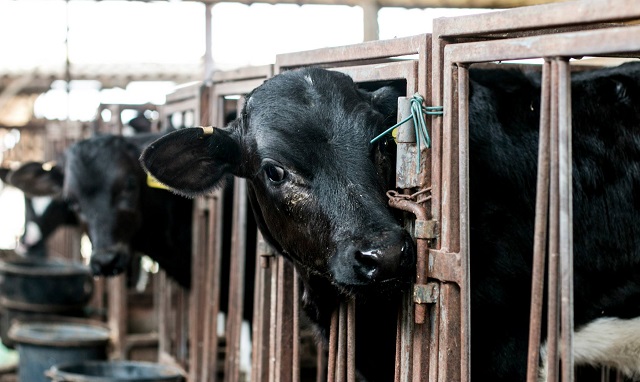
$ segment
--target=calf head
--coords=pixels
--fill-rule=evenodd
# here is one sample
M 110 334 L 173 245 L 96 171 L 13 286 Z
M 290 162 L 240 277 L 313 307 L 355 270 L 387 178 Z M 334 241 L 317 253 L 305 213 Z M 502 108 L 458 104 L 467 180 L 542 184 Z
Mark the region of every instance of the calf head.
M 90 265 L 95 274 L 104 275 L 115 275 L 125 270 L 129 263 L 131 252 L 131 240 L 141 224 L 140 194 L 145 175 L 137 160 L 140 150 L 121 137 L 111 136 L 102 136 L 78 142 L 70 147 L 65 153 L 65 162 L 63 168 L 56 167 L 42 170 L 42 166 L 16 170 L 10 180 L 28 193 L 37 191 L 40 195 L 61 192 L 63 198 L 74 212 L 80 222 L 84 225 L 91 240 L 93 249 Z
M 147 147 L 141 158 L 144 167 L 161 182 L 183 195 L 192 196 L 206 192 L 218 186 L 227 173 L 247 179 L 249 196 L 257 222 L 266 240 L 308 274 L 326 279 L 347 293 L 356 293 L 368 287 L 394 286 L 411 278 L 415 254 L 412 239 L 387 207 L 385 191 L 393 186 L 395 144 L 391 138 L 371 145 L 370 140 L 394 123 L 398 93 L 392 87 L 384 87 L 374 92 L 360 90 L 347 75 L 326 70 L 309 68 L 280 74 L 267 81 L 248 96 L 241 116 L 224 128 L 209 130 L 202 128 L 184 129 L 168 134 Z

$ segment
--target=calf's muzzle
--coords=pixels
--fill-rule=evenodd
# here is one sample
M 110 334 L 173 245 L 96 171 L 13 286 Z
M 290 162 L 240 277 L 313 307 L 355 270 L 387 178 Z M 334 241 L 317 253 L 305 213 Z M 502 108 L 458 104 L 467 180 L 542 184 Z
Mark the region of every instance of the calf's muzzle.
M 108 249 L 98 250 L 94 250 L 91 256 L 90 263 L 90 268 L 95 275 L 110 276 L 118 275 L 126 270 L 129 259 L 129 254 L 127 246 L 117 245 Z
M 415 266 L 415 248 L 412 238 L 405 230 L 397 230 L 375 235 L 374 240 L 365 239 L 352 241 L 345 245 L 330 261 L 330 269 L 336 283 L 348 286 L 363 286 L 395 281 L 402 282 L 411 280 Z

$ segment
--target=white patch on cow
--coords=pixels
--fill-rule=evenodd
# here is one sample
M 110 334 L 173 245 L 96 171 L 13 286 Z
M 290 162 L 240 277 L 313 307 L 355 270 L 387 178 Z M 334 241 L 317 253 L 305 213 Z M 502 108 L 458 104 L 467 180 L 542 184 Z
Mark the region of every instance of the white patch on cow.
M 313 86 L 314 85 L 313 80 L 310 75 L 305 75 L 304 78 L 309 84 L 309 85 Z
M 51 203 L 53 199 L 49 196 L 41 196 L 39 197 L 32 197 L 31 199 L 31 203 L 34 211 L 37 216 L 42 216 L 47 208 Z
M 637 380 L 640 376 L 640 317 L 629 319 L 624 319 L 609 317 L 604 317 L 593 321 L 574 333 L 574 360 L 576 365 L 608 366 L 618 370 L 630 378 Z M 546 342 L 540 349 L 542 363 L 538 381 L 546 382 L 547 378 Z
M 42 239 L 42 234 L 39 226 L 34 222 L 30 221 L 25 224 L 25 233 L 23 237 L 23 241 L 26 246 L 33 246 Z

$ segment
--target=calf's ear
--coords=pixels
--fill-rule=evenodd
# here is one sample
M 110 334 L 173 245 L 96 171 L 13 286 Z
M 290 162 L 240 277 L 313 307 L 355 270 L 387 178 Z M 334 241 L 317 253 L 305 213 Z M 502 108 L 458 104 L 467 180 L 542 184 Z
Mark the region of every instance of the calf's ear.
M 221 129 L 196 127 L 183 129 L 170 133 L 151 143 L 142 153 L 140 161 L 144 169 L 161 183 L 178 193 L 187 196 L 196 196 L 216 188 L 227 174 L 238 175 L 241 156 L 241 149 L 240 138 L 233 127 Z
M 392 86 L 384 86 L 371 93 L 371 101 L 374 108 L 386 118 L 392 117 L 396 119 L 398 100 L 399 97 L 404 96 L 404 94 L 399 88 Z
M 7 177 L 7 182 L 22 191 L 29 196 L 45 196 L 57 194 L 62 190 L 64 179 L 64 175 L 60 167 L 51 163 L 33 162 L 28 162 L 17 169 L 10 172 Z

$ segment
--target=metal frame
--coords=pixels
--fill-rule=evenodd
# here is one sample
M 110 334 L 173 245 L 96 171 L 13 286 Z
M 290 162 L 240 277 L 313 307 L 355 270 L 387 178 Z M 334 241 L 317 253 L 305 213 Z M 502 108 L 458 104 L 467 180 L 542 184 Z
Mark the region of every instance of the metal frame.
M 192 292 L 192 303 L 191 320 L 192 324 L 191 361 L 189 376 L 191 381 L 215 381 L 221 373 L 225 381 L 240 381 L 239 360 L 243 302 L 245 298 L 254 299 L 244 294 L 244 272 L 246 261 L 259 261 L 255 253 L 247 253 L 248 241 L 257 241 L 256 237 L 247 237 L 246 225 L 249 211 L 246 198 L 245 181 L 241 179 L 235 179 L 232 200 L 225 200 L 221 190 L 197 199 L 194 224 L 194 280 L 204 280 L 206 288 L 194 288 Z M 273 74 L 273 70 L 271 65 L 224 72 L 215 72 L 201 95 L 200 107 L 201 119 L 204 124 L 212 123 L 217 126 L 223 126 L 227 107 L 224 98 L 228 96 L 242 96 L 256 87 Z M 230 276 L 229 299 L 225 333 L 224 364 L 218 364 L 219 347 L 217 331 L 220 294 L 220 272 L 228 272 Z M 224 203 L 233 203 L 233 217 L 228 221 L 233 222 L 231 235 L 232 244 L 230 269 L 221 269 L 221 258 L 222 226 L 226 220 L 222 215 L 222 207 Z M 254 317 L 254 343 L 256 330 L 264 330 Z M 241 98 L 237 104 L 238 110 L 242 104 Z M 263 275 L 257 271 L 256 278 Z
M 385 41 L 366 42 L 361 44 L 280 55 L 276 57 L 276 73 L 304 66 L 317 66 L 340 71 L 349 75 L 357 82 L 403 79 L 407 81 L 407 96 L 411 96 L 416 92 L 424 96 L 430 106 L 430 93 L 427 88 L 430 68 L 430 35 L 420 35 Z M 397 344 L 398 353 L 397 358 L 396 381 L 409 381 L 427 373 L 428 364 L 423 362 L 420 355 L 427 349 L 429 340 L 429 330 L 424 318 L 426 310 L 424 304 L 417 304 L 417 313 L 420 318 L 414 318 L 413 298 L 409 292 L 405 298 L 405 306 L 400 317 Z M 334 313 L 330 332 L 328 362 L 328 381 L 355 381 L 355 302 L 342 303 L 340 310 Z M 408 191 L 418 189 L 429 189 L 431 180 L 427 171 L 421 171 L 419 176 L 407 176 L 416 173 L 415 161 L 416 149 L 415 136 L 399 144 L 399 158 L 405 159 L 399 163 L 397 183 Z M 426 282 L 426 256 L 429 239 L 424 237 L 418 237 L 418 258 L 425 261 L 419 261 L 418 282 Z M 400 207 L 417 215 L 418 220 L 426 221 L 430 206 L 407 201 Z M 423 153 L 420 169 L 430 168 L 430 156 L 426 155 L 427 149 L 422 146 Z M 324 380 L 319 372 L 317 380 Z
M 437 154 L 434 143 L 434 170 L 450 188 L 434 191 L 435 207 L 442 205 L 438 220 L 451 223 L 443 227 L 442 242 L 452 248 L 459 247 L 461 264 L 458 273 L 468 276 L 468 166 L 468 65 L 475 63 L 532 58 L 547 58 L 543 71 L 544 76 L 541 141 L 537 211 L 545 210 L 548 202 L 544 193 L 551 195 L 550 240 L 551 249 L 550 268 L 551 290 L 549 320 L 558 324 L 550 325 L 549 365 L 558 363 L 556 339 L 561 325 L 563 335 L 562 380 L 574 380 L 571 348 L 573 320 L 572 311 L 572 269 L 571 210 L 570 89 L 568 57 L 589 55 L 614 55 L 640 51 L 640 27 L 624 26 L 623 21 L 640 18 L 640 11 L 631 5 L 600 1 L 582 1 L 519 9 L 489 14 L 434 21 L 434 72 L 433 83 L 434 99 L 442 99 L 445 112 L 442 127 L 438 121 L 434 127 L 435 140 L 442 142 L 442 152 Z M 536 381 L 541 316 L 542 285 L 546 216 L 537 214 L 535 260 L 531 325 L 528 381 Z M 462 382 L 469 379 L 469 298 L 468 277 L 462 277 L 460 370 Z M 556 380 L 559 372 L 552 367 L 550 371 L 551 380 Z M 488 36 L 502 39 L 491 41 L 481 41 Z M 553 165 L 549 175 L 549 154 Z M 589 29 L 581 32 L 563 32 L 581 29 Z M 551 176 L 551 191 L 547 188 Z M 440 204 L 440 200 L 453 202 Z M 560 274 L 560 280 L 552 276 Z M 617 27 L 601 29 L 613 25 Z M 551 141 L 551 153 L 548 145 Z
M 566 57 L 640 51 L 640 27 L 627 25 L 627 21 L 640 19 L 640 9 L 634 9 L 633 4 L 599 0 L 585 0 L 510 10 L 488 14 L 434 20 L 434 34 L 278 55 L 274 67 L 214 73 L 200 93 L 200 115 L 203 121 L 222 123 L 225 109 L 222 96 L 246 94 L 273 74 L 304 66 L 318 66 L 350 74 L 356 82 L 395 79 L 407 79 L 407 96 L 417 92 L 424 96 L 426 105 L 444 106 L 444 116 L 431 116 L 430 121 L 433 149 L 423 151 L 419 176 L 411 178 L 416 148 L 410 137 L 399 142 L 398 185 L 410 193 L 418 190 L 432 193 L 422 200 L 391 200 L 392 204 L 417 216 L 413 225 L 418 248 L 417 280 L 413 293 L 405 295 L 403 313 L 399 318 L 395 381 L 469 381 L 470 352 L 468 176 L 468 66 L 474 63 L 540 57 L 547 58 L 544 68 L 542 142 L 557 142 L 547 151 L 547 145 L 541 145 L 537 210 L 546 210 L 548 196 L 559 195 L 551 200 L 551 216 L 536 215 L 535 275 L 543 275 L 546 219 L 551 221 L 549 237 L 553 244 L 551 265 L 563 276 L 558 286 L 551 286 L 564 301 L 570 300 L 571 276 L 571 225 L 570 220 L 571 196 L 570 160 L 569 66 Z M 258 238 L 252 369 L 252 381 L 295 381 L 299 379 L 297 279 L 291 266 Z M 219 236 L 221 193 L 197 199 L 194 218 L 194 280 L 204 280 L 208 288 L 194 288 L 190 302 L 190 381 L 210 381 L 216 378 L 217 336 L 215 332 L 217 311 L 215 295 L 219 289 L 215 283 L 219 270 Z M 354 381 L 354 305 L 351 301 L 334 314 L 329 343 L 328 381 Z M 242 293 L 240 284 L 245 258 L 234 255 L 232 289 L 230 316 L 227 354 L 236 354 Z M 571 333 L 572 313 L 552 299 L 551 320 L 562 325 L 562 333 Z M 234 231 L 234 254 L 241 254 L 247 237 L 242 234 L 243 221 L 236 221 Z M 234 208 L 238 216 L 245 214 L 247 206 L 242 200 L 243 181 L 236 181 Z M 227 355 L 225 380 L 235 381 L 239 379 L 235 357 Z M 565 380 L 573 379 L 570 352 L 562 356 Z M 532 349 L 536 349 L 536 326 L 542 321 L 535 309 L 532 314 Z M 534 299 L 542 299 L 542 278 L 534 278 Z M 571 336 L 564 336 L 562 348 L 570 349 Z M 533 382 L 536 368 L 530 368 L 528 380 Z M 557 347 L 548 353 L 554 360 L 558 357 Z M 323 372 L 318 372 L 317 381 L 324 380 Z M 405 111 L 400 105 L 399 119 Z

